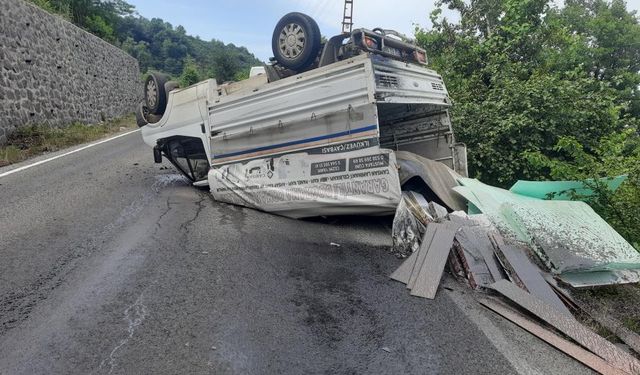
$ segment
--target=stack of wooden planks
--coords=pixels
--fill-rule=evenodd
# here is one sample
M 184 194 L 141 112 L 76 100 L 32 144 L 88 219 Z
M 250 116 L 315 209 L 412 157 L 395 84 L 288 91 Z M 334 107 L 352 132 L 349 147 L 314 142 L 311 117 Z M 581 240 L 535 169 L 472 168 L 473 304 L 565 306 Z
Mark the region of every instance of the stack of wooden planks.
M 463 277 L 472 288 L 503 296 L 505 300 L 483 294 L 479 295 L 479 303 L 522 328 L 595 371 L 604 374 L 640 375 L 640 362 L 633 356 L 625 352 L 577 321 L 567 306 L 575 311 L 579 309 L 570 296 L 555 284 L 547 281 L 541 269 L 530 257 L 533 252 L 521 244 L 506 241 L 492 225 L 480 215 L 468 216 L 464 213 L 456 212 L 437 222 L 428 222 L 418 250 L 413 252 L 390 277 L 406 285 L 412 296 L 434 299 L 447 263 L 455 275 Z M 623 341 L 634 344 L 640 340 L 634 333 L 626 332 Z M 629 345 L 633 350 L 635 345 Z
M 469 217 L 465 214 L 449 215 L 452 220 L 428 223 L 427 227 L 418 250 L 411 254 L 405 261 L 390 277 L 406 284 L 412 295 L 431 299 L 435 298 L 436 292 L 443 272 L 448 261 L 454 273 L 464 275 L 473 289 L 488 287 L 496 281 L 507 279 L 514 282 L 524 289 L 538 296 L 564 312 L 570 314 L 562 302 L 540 274 L 538 267 L 529 260 L 524 250 L 505 242 L 494 227 L 480 219 Z
M 401 266 L 390 276 L 393 279 L 407 284 L 407 288 L 411 290 L 411 295 L 416 296 L 433 299 L 435 297 L 440 280 L 446 264 L 449 253 L 453 243 L 454 237 L 459 225 L 451 222 L 443 224 L 433 222 L 428 225 L 419 250 L 415 252 L 405 260 Z

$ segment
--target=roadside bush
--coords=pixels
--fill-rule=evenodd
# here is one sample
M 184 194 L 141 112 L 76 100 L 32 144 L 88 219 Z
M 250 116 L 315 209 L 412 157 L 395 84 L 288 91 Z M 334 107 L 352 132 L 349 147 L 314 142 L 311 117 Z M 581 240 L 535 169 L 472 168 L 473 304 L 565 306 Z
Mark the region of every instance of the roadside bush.
M 442 75 L 454 104 L 451 111 L 456 140 L 466 143 L 469 149 L 469 170 L 471 175 L 489 184 L 509 188 L 517 179 L 538 180 L 582 180 L 607 176 L 628 175 L 628 179 L 614 194 L 593 181 L 594 197 L 573 197 L 585 200 L 636 248 L 640 248 L 640 144 L 638 133 L 640 117 L 640 22 L 636 12 L 627 10 L 624 0 L 565 0 L 563 7 L 550 0 L 438 0 L 431 16 L 433 27 L 429 30 L 416 28 L 417 43 L 427 50 L 431 66 Z M 453 23 L 443 16 L 445 7 L 458 15 Z
M 586 197 L 573 193 L 573 198 L 586 201 L 612 226 L 640 252 L 640 137 L 636 127 L 629 127 L 623 131 L 602 137 L 594 150 L 589 153 L 583 145 L 574 138 L 569 137 L 561 138 L 554 149 L 559 153 L 557 157 L 550 157 L 538 152 L 528 152 L 523 155 L 534 166 L 547 169 L 551 178 L 561 180 L 579 180 L 594 179 L 592 182 L 584 182 L 596 193 L 590 197 Z M 605 184 L 595 179 L 606 177 L 611 177 L 625 174 L 629 177 L 615 192 L 611 192 Z
M 193 60 L 189 60 L 185 65 L 181 75 L 179 79 L 181 87 L 187 87 L 201 81 L 198 69 Z

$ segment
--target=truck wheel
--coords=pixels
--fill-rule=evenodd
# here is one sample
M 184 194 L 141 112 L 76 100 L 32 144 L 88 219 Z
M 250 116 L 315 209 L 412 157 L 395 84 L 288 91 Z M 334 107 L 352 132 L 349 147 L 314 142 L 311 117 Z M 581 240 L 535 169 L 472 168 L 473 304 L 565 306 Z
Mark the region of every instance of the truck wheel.
M 147 122 L 146 117 L 148 114 L 148 109 L 147 109 L 144 101 L 140 102 L 135 113 L 136 117 L 136 122 L 138 126 L 138 127 L 142 127 L 148 124 L 148 120 Z
M 275 28 L 272 38 L 272 49 L 275 57 L 280 64 L 286 68 L 296 71 L 302 70 L 312 64 L 318 55 L 321 47 L 321 37 L 318 25 L 311 17 L 301 13 L 294 12 L 286 15 L 280 19 Z
M 168 94 L 172 91 L 176 89 L 180 88 L 180 83 L 176 81 L 169 81 L 164 84 L 165 89 L 165 93 Z
M 145 102 L 146 106 L 151 114 L 162 115 L 166 107 L 167 101 L 165 88 L 165 84 L 168 80 L 168 76 L 160 73 L 150 73 L 145 81 L 144 88 Z

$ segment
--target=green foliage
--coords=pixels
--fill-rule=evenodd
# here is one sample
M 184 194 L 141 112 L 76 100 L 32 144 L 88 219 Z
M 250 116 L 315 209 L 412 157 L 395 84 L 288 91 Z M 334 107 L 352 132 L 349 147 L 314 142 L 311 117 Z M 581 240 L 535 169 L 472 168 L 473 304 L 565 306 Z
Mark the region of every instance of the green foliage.
M 260 65 L 260 61 L 244 47 L 239 47 L 216 40 L 206 41 L 187 35 L 185 29 L 181 26 L 174 27 L 168 23 L 156 18 L 149 20 L 144 17 L 123 17 L 116 30 L 116 34 L 122 42 L 121 47 L 127 52 L 138 59 L 142 73 L 152 70 L 164 72 L 176 77 L 182 74 L 190 58 L 201 79 L 210 78 L 215 78 L 220 82 L 232 80 L 236 73 L 249 70 L 251 66 Z
M 233 80 L 236 75 L 241 76 L 241 72 L 248 71 L 251 66 L 260 65 L 260 61 L 244 47 L 239 47 L 216 40 L 206 41 L 187 35 L 184 27 L 178 26 L 174 28 L 171 24 L 156 18 L 150 20 L 143 17 L 134 16 L 134 7 L 124 0 L 30 0 L 35 4 L 50 12 L 58 14 L 79 26 L 121 48 L 139 61 L 141 72 L 145 73 L 151 70 L 164 72 L 175 77 L 181 76 L 187 69 L 191 78 L 195 77 L 194 72 L 198 73 L 198 78 L 203 79 L 209 77 L 215 78 L 220 82 Z
M 113 28 L 108 24 L 106 20 L 101 17 L 97 15 L 92 15 L 87 17 L 85 21 L 87 29 L 97 36 L 101 38 L 111 42 L 115 41 L 115 37 Z
M 561 137 L 555 148 L 558 155 L 552 158 L 539 152 L 532 152 L 525 154 L 526 159 L 532 164 L 548 169 L 552 178 L 562 180 L 583 180 L 627 174 L 628 178 L 615 193 L 607 189 L 606 185 L 596 180 L 587 184 L 596 194 L 591 197 L 585 197 L 574 194 L 574 198 L 587 201 L 597 212 L 640 251 L 640 135 L 634 126 L 619 132 L 603 136 L 591 152 L 586 151 L 582 143 L 574 138 L 568 137 Z
M 624 137 L 625 153 L 634 142 L 640 110 L 640 26 L 635 12 L 628 12 L 623 0 L 566 0 L 564 8 L 557 8 L 551 0 L 440 0 L 431 17 L 434 25 L 432 30 L 417 30 L 417 42 L 428 51 L 431 64 L 444 78 L 454 103 L 452 110 L 454 129 L 458 140 L 466 143 L 469 148 L 470 173 L 488 183 L 508 188 L 516 179 L 580 179 L 599 176 L 630 174 L 630 179 L 611 197 L 604 192 L 590 203 L 630 241 L 638 241 L 639 192 L 637 185 L 637 151 L 626 154 L 614 147 L 614 140 L 619 141 Z M 444 7 L 460 12 L 460 22 L 452 23 L 441 16 Z
M 56 13 L 60 14 L 52 5 L 49 0 L 30 0 L 32 3 L 45 10 L 51 13 Z
M 135 116 L 131 115 L 124 117 L 96 124 L 89 125 L 78 123 L 74 123 L 64 127 L 53 127 L 45 125 L 38 125 L 34 124 L 29 126 L 19 128 L 9 136 L 7 145 L 0 147 L 0 166 L 3 166 L 22 161 L 28 158 L 47 152 L 52 152 L 82 143 L 93 141 L 102 138 L 107 135 L 116 133 L 126 129 L 136 128 Z
M 238 72 L 237 72 L 234 77 L 234 81 L 239 81 L 250 78 L 249 77 L 250 71 L 246 70 L 242 70 Z
M 180 83 L 181 87 L 186 87 L 195 84 L 201 80 L 198 71 L 197 67 L 192 59 L 188 59 L 185 64 L 183 71 L 180 77 Z

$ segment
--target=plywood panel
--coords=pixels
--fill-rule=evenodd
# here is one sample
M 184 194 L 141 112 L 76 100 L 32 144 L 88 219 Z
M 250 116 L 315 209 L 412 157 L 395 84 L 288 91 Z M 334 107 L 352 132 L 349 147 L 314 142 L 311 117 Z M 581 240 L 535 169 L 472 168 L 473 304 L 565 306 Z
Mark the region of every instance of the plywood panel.
M 439 224 L 433 239 L 416 279 L 415 284 L 412 288 L 411 295 L 423 297 L 431 299 L 435 297 L 440 281 L 453 241 L 455 234 L 455 230 L 449 226 L 440 226 Z
M 610 375 L 626 375 L 626 373 L 613 367 L 600 357 L 565 339 L 525 317 L 516 311 L 494 301 L 483 299 L 478 302 L 539 338 L 588 367 L 601 374 Z
M 502 280 L 493 284 L 491 288 L 495 290 L 512 301 L 573 339 L 583 346 L 607 361 L 610 364 L 618 369 L 634 375 L 640 375 L 640 362 L 628 354 L 624 352 L 602 337 L 591 331 L 572 317 L 567 316 L 537 297 L 519 288 L 509 281 Z

